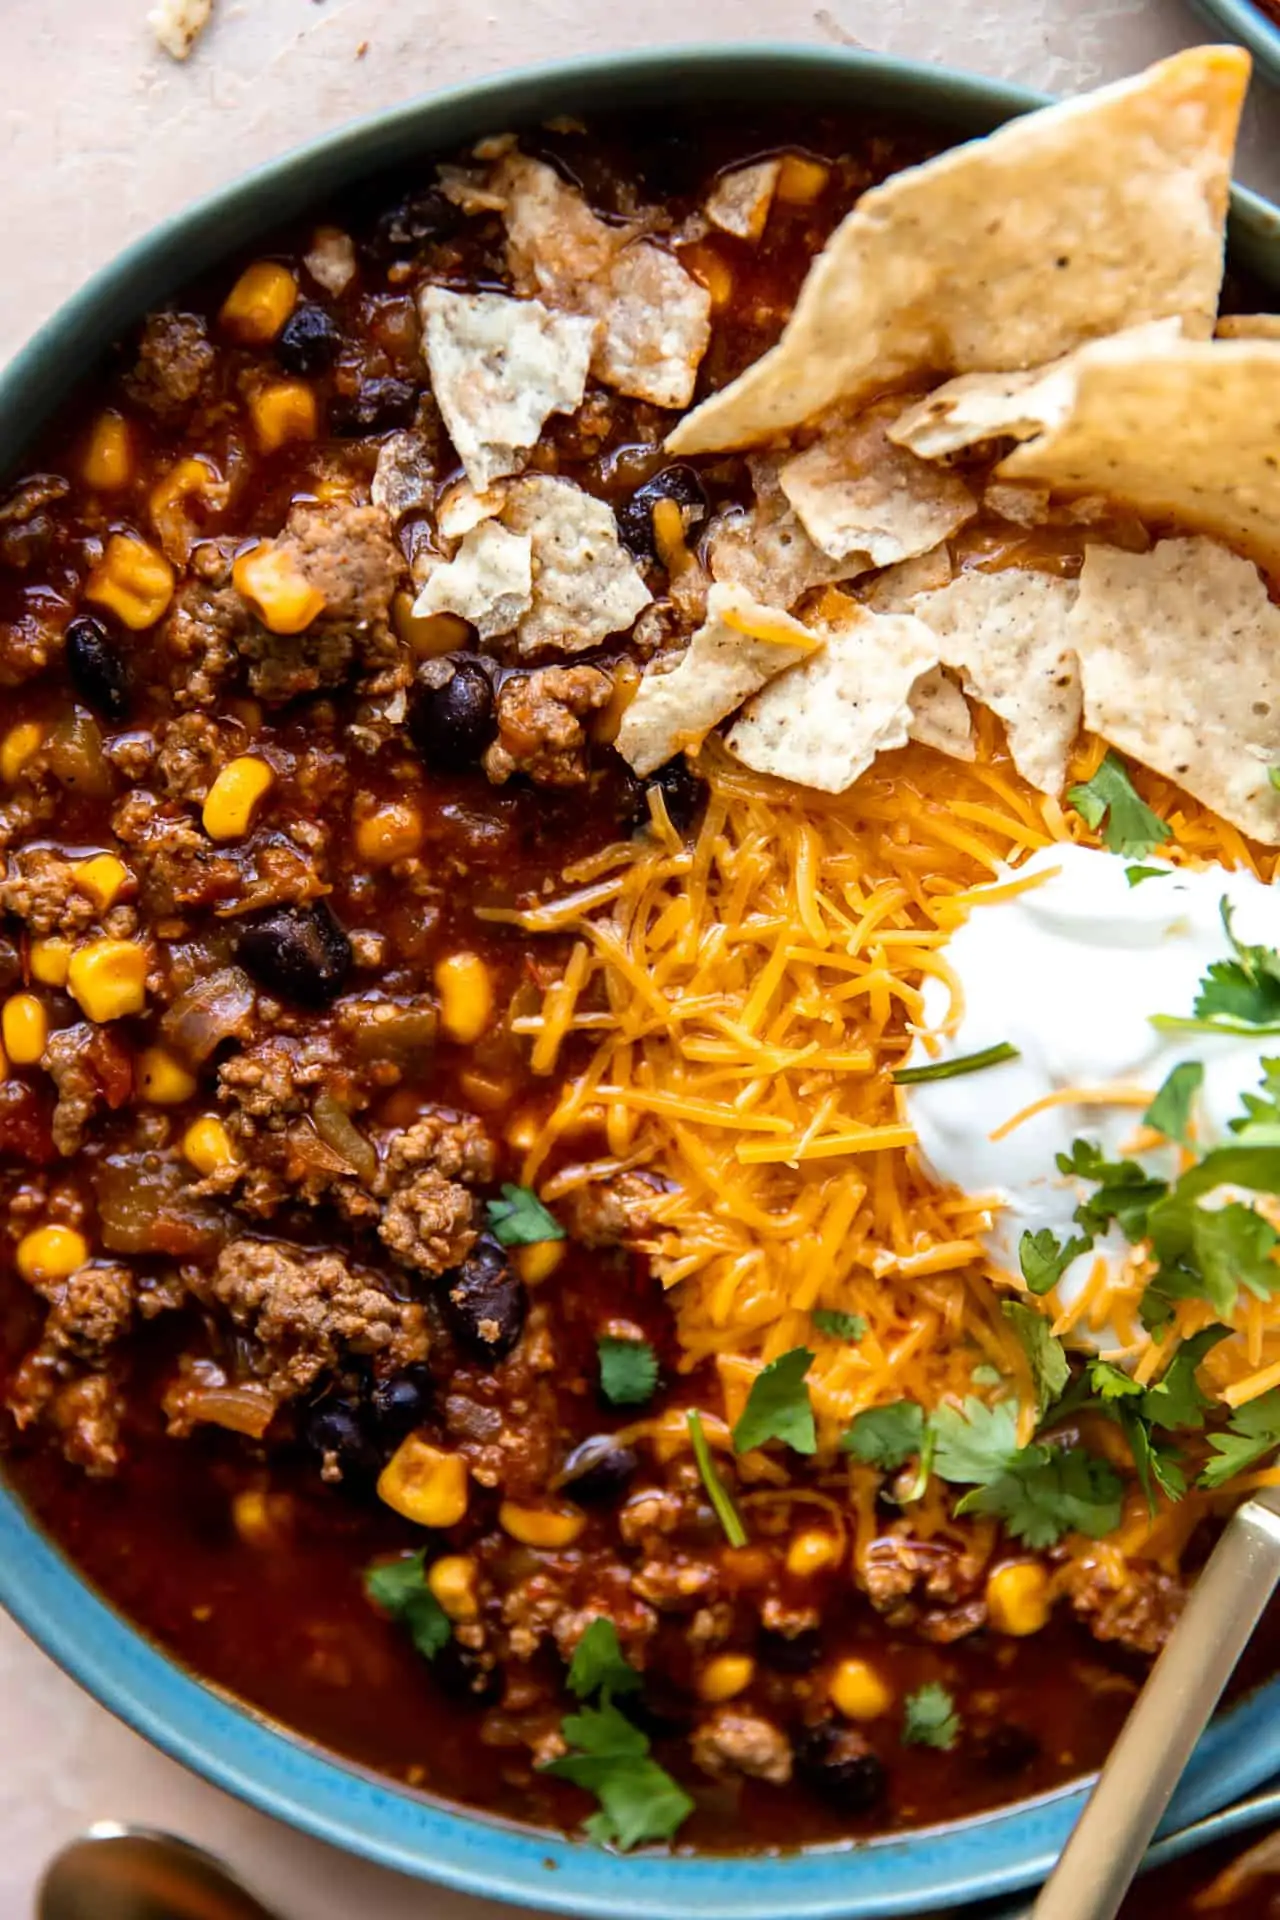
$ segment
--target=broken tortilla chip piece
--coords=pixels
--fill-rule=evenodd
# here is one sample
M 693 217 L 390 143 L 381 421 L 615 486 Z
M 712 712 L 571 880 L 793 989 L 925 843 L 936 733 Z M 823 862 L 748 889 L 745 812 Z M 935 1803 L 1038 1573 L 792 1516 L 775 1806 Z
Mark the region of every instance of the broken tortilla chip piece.
M 922 593 L 935 592 L 950 583 L 955 571 L 949 547 L 943 543 L 929 551 L 885 569 L 872 579 L 858 582 L 854 596 L 872 611 L 884 613 L 911 611 L 914 600 Z
M 964 691 L 1004 721 L 1011 757 L 1022 776 L 1043 792 L 1058 795 L 1065 782 L 1068 758 L 1081 724 L 1080 670 L 1068 632 L 1068 620 L 1077 595 L 1076 584 L 1056 576 L 1007 567 L 997 572 L 966 571 L 941 591 L 916 599 L 912 611 L 934 632 L 940 660 L 960 674 Z
M 762 604 L 739 586 L 715 585 L 710 589 L 706 622 L 691 636 L 688 648 L 667 671 L 656 661 L 645 672 L 636 693 L 623 716 L 616 743 L 619 752 L 641 777 L 653 772 L 680 751 L 696 749 L 715 726 L 770 679 L 822 643 L 811 630 L 774 607 Z
M 738 718 L 726 737 L 729 749 L 752 769 L 827 792 L 843 792 L 869 767 L 880 751 L 905 745 L 911 731 L 913 688 L 938 662 L 937 636 L 910 614 L 876 615 L 845 596 L 829 595 L 813 630 L 826 640 L 822 650 L 767 685 Z
M 972 761 L 976 755 L 971 714 L 964 694 L 942 667 L 934 667 L 914 682 L 910 696 L 910 717 L 908 729 L 910 738 L 956 759 Z
M 517 632 L 520 653 L 530 655 L 549 650 L 575 653 L 597 645 L 612 633 L 626 631 L 652 599 L 639 568 L 620 542 L 613 509 L 566 479 L 530 474 L 507 484 L 501 510 L 501 523 L 509 533 L 529 538 L 532 555 L 532 606 L 520 620 Z
M 822 423 L 817 440 L 778 469 L 778 485 L 816 546 L 836 561 L 862 555 L 865 566 L 888 566 L 923 553 L 950 536 L 977 513 L 977 501 L 961 479 L 894 444 L 886 431 L 901 409 L 899 401 L 891 398 L 851 417 L 842 411 Z
M 1078 356 L 1072 409 L 1056 428 L 1014 449 L 997 469 L 1002 478 L 1042 481 L 1056 492 L 1104 496 L 1127 505 L 1148 520 L 1172 520 L 1183 528 L 1218 537 L 1272 569 L 1280 564 L 1280 340 L 1241 339 L 1210 341 L 1176 341 L 1153 353 L 1119 340 L 1099 343 Z
M 1216 336 L 1221 339 L 1241 339 L 1246 338 L 1280 340 L 1280 315 L 1268 314 L 1251 314 L 1247 315 L 1224 315 L 1219 318 L 1216 329 Z
M 834 561 L 814 544 L 782 490 L 778 476 L 788 457 L 769 454 L 750 457 L 748 464 L 756 497 L 752 508 L 723 518 L 708 532 L 707 561 L 714 580 L 742 587 L 762 602 L 789 608 L 810 588 L 852 578 L 871 567 L 865 555 L 849 561 Z
M 748 241 L 756 241 L 761 237 L 767 224 L 782 166 L 781 159 L 771 159 L 736 168 L 719 176 L 706 200 L 705 209 L 708 219 L 721 230 Z
M 1221 277 L 1231 158 L 1249 69 L 1248 55 L 1235 49 L 1210 46 L 1175 55 L 1132 79 L 1018 119 L 990 135 L 893 176 L 861 197 L 812 266 L 780 342 L 741 376 L 686 417 L 668 438 L 667 447 L 680 455 L 754 444 L 919 371 L 988 372 L 1040 367 L 1089 340 L 1144 321 L 1179 315 L 1189 336 L 1206 336 L 1212 329 Z
M 434 394 L 468 479 L 480 490 L 521 469 L 551 414 L 572 412 L 581 404 L 598 327 L 591 319 L 551 311 L 538 300 L 518 300 L 499 293 L 459 293 L 431 285 L 419 294 L 425 352 Z
M 453 559 L 434 565 L 412 608 L 417 617 L 443 612 L 453 613 L 470 622 L 483 640 L 511 632 L 532 606 L 532 546 L 529 537 L 511 533 L 495 520 L 486 520 L 465 534 Z
M 1280 844 L 1280 794 L 1270 784 L 1269 769 L 1280 761 L 1280 614 L 1254 564 L 1208 538 L 1169 538 L 1144 555 L 1095 544 L 1087 552 L 1069 628 L 1084 680 L 1084 724 L 1121 751 L 1179 785 L 1244 833 L 1268 845 Z
M 432 503 L 435 473 L 430 447 L 425 437 L 412 430 L 399 430 L 390 434 L 380 445 L 370 491 L 372 504 L 381 507 L 393 521 L 412 511 L 426 511 Z

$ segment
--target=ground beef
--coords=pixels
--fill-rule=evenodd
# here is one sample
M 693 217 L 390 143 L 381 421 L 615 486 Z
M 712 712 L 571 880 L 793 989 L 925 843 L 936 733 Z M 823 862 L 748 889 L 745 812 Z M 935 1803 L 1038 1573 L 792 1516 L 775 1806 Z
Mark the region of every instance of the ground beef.
M 141 907 L 150 918 L 163 920 L 177 915 L 182 907 L 207 905 L 234 899 L 242 890 L 241 868 L 231 853 L 219 850 L 183 808 L 161 802 L 151 791 L 137 787 L 123 797 L 112 813 L 112 830 L 128 851 L 130 865 L 138 879 Z
M 160 633 L 161 645 L 174 664 L 172 680 L 174 701 L 181 708 L 205 708 L 215 703 L 224 680 L 234 671 L 243 648 L 258 625 L 246 603 L 231 585 L 232 547 L 209 541 L 197 546 L 189 562 L 189 577 L 179 588 Z
M 379 1228 L 380 1238 L 398 1260 L 431 1276 L 457 1267 L 476 1242 L 478 1232 L 475 1200 L 465 1187 L 445 1178 L 436 1168 L 424 1168 L 386 1202 Z
M 535 1504 L 546 1500 L 546 1488 L 563 1455 L 556 1383 L 529 1367 L 523 1348 L 517 1348 L 510 1358 L 496 1366 L 456 1367 L 444 1405 L 444 1419 L 450 1445 L 466 1459 L 471 1475 L 479 1486 L 501 1490 L 510 1498 Z
M 133 1086 L 132 1052 L 110 1027 L 81 1022 L 51 1033 L 41 1062 L 54 1080 L 58 1096 L 51 1123 L 54 1144 L 63 1156 L 74 1155 L 83 1143 L 91 1120 L 101 1104 L 115 1111 L 129 1099 Z
M 124 383 L 134 404 L 160 422 L 167 425 L 180 424 L 205 389 L 215 362 L 215 350 L 209 341 L 204 320 L 197 315 L 169 311 L 150 315 L 143 326 L 137 362 Z
M 168 798 L 201 804 L 220 768 L 235 756 L 236 749 L 229 736 L 230 730 L 204 714 L 193 712 L 176 717 L 165 728 L 154 764 L 154 774 Z
M 509 1631 L 509 1651 L 517 1660 L 529 1660 L 549 1638 L 564 1661 L 569 1663 L 580 1639 L 595 1620 L 605 1618 L 613 1624 L 620 1643 L 632 1665 L 643 1670 L 647 1645 L 658 1629 L 657 1615 L 630 1593 L 622 1568 L 597 1569 L 545 1564 L 507 1591 L 502 1604 L 502 1619 Z
M 939 1538 L 921 1542 L 895 1530 L 870 1543 L 861 1578 L 873 1606 L 895 1627 L 911 1627 L 924 1638 L 946 1644 L 981 1628 L 987 1619 L 984 1592 L 985 1563 L 967 1547 Z
M 1122 1584 L 1117 1587 L 1101 1563 L 1085 1557 L 1068 1561 L 1061 1576 L 1074 1611 L 1098 1640 L 1118 1642 L 1139 1654 L 1154 1655 L 1162 1649 L 1185 1606 L 1188 1589 L 1181 1578 L 1147 1562 L 1129 1561 L 1124 1566 Z
M 131 1269 L 117 1264 L 85 1264 L 67 1279 L 40 1288 L 51 1304 L 41 1343 L 80 1360 L 94 1360 L 126 1333 L 133 1321 L 136 1287 Z
M 194 1269 L 184 1275 L 193 1294 L 208 1308 L 223 1312 L 254 1341 L 253 1369 L 273 1394 L 284 1400 L 304 1392 L 348 1354 L 376 1355 L 394 1371 L 426 1358 L 428 1344 L 422 1309 L 415 1303 L 392 1300 L 370 1275 L 357 1273 L 337 1254 L 270 1241 L 241 1238 L 227 1244 L 211 1273 Z
M 38 1419 L 57 1433 L 65 1459 L 95 1477 L 114 1473 L 121 1461 L 120 1430 L 125 1414 L 124 1394 L 111 1374 L 105 1371 L 90 1372 L 62 1381 L 52 1369 L 38 1367 L 34 1354 L 20 1368 L 8 1406 L 20 1428 Z
M 564 1198 L 560 1210 L 570 1237 L 589 1247 L 605 1247 L 623 1244 L 652 1232 L 655 1225 L 653 1205 L 663 1190 L 656 1177 L 640 1172 L 627 1172 L 607 1181 L 597 1182 L 574 1190 Z
M 320 1029 L 300 1041 L 281 1034 L 271 1035 L 222 1063 L 218 1069 L 219 1097 L 251 1119 L 277 1125 L 307 1110 L 312 1092 L 323 1084 L 340 1091 L 345 1106 L 351 1094 L 348 1085 L 334 1080 L 342 1071 L 341 1062 L 326 1031 Z
M 498 737 L 484 754 L 484 768 L 493 784 L 502 784 L 515 773 L 525 774 L 537 784 L 557 788 L 577 786 L 586 782 L 588 742 L 580 717 L 607 704 L 614 686 L 609 675 L 596 667 L 579 665 L 570 667 L 546 667 L 505 680 L 499 690 L 497 702 Z
M 725 1705 L 696 1726 L 691 1739 L 692 1757 L 700 1769 L 717 1780 L 744 1774 L 779 1786 L 789 1783 L 794 1763 L 790 1742 L 782 1730 L 764 1717 Z
M 392 1137 L 388 1145 L 376 1190 L 381 1194 L 390 1194 L 408 1177 L 429 1166 L 449 1180 L 458 1180 L 471 1185 L 483 1185 L 493 1181 L 496 1164 L 495 1148 L 482 1122 L 476 1116 L 446 1109 L 435 1109 Z
M 57 933 L 73 939 L 99 919 L 99 909 L 95 902 L 76 885 L 72 862 L 50 848 L 25 848 L 10 856 L 7 870 L 0 882 L 0 909 L 22 919 L 33 936 L 43 937 Z
M 21 1429 L 41 1421 L 58 1433 L 64 1454 L 70 1461 L 98 1475 L 113 1472 L 119 1461 L 119 1428 L 124 1406 L 119 1386 L 103 1363 L 108 1352 L 132 1327 L 138 1289 L 132 1271 L 118 1264 L 85 1265 L 67 1279 L 40 1288 L 51 1304 L 40 1342 L 17 1370 L 6 1405 Z

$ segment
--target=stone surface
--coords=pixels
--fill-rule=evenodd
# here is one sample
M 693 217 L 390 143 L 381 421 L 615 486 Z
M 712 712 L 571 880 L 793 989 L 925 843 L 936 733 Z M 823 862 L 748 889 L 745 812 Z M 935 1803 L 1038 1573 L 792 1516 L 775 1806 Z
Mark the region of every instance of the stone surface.
M 1079 91 L 1205 36 L 1181 0 L 973 0 L 961 7 L 939 7 L 936 0 L 833 0 L 818 9 L 797 0 L 656 0 L 622 13 L 600 0 L 497 0 L 472 8 L 392 0 L 217 0 L 214 25 L 185 67 L 156 50 L 144 21 L 150 0 L 4 0 L 0 10 L 0 71 L 6 82 L 1 132 L 8 268 L 0 284 L 0 360 L 7 356 L 75 286 L 130 239 L 197 194 L 345 119 L 423 91 L 510 66 L 575 54 L 683 41 L 786 39 L 847 44 L 971 68 L 1050 90 Z M 24 1920 L 44 1859 L 92 1819 L 115 1818 L 168 1827 L 225 1853 L 290 1920 L 421 1920 L 482 1920 L 500 1909 L 456 1895 L 432 1894 L 289 1833 L 186 1774 L 106 1715 L 0 1617 L 0 1698 L 5 1702 L 0 1760 L 0 1915 Z M 1280 100 L 1257 83 L 1241 156 L 1240 177 L 1280 198 Z

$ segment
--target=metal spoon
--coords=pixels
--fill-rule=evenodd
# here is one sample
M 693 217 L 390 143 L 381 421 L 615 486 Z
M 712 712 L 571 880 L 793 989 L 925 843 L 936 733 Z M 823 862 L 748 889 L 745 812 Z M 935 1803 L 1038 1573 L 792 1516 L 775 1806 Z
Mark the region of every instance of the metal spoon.
M 198 1847 L 168 1835 L 102 1821 L 59 1851 L 46 1871 L 36 1896 L 35 1920 L 279 1920 L 215 1858 Z
M 1186 1608 L 1130 1714 L 1054 1870 L 1032 1910 L 1032 1920 L 1113 1920 L 1199 1737 L 1280 1577 L 1280 1489 L 1264 1488 L 1234 1513 L 1197 1581 Z

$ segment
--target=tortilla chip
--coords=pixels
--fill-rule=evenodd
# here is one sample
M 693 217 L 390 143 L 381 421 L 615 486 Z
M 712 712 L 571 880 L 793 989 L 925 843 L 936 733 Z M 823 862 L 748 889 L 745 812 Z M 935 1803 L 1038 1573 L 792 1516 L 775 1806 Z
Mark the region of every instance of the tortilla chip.
M 595 376 L 622 393 L 663 407 L 680 408 L 690 404 L 699 365 L 710 338 L 710 296 L 670 252 L 640 234 L 639 227 L 607 225 L 588 207 L 581 194 L 544 163 L 514 151 L 501 159 L 489 184 L 505 209 L 511 267 L 519 283 L 555 306 L 600 322 L 592 366 Z
M 612 633 L 627 630 L 652 598 L 639 569 L 620 541 L 612 508 L 567 480 L 532 474 L 511 482 L 506 489 L 500 517 L 508 532 L 529 537 L 532 548 L 532 607 L 519 621 L 518 642 L 521 653 L 531 655 L 547 650 L 575 653 L 597 645 Z
M 840 400 L 852 402 L 922 369 L 960 373 L 1041 367 L 1085 342 L 1143 321 L 1179 315 L 1189 335 L 1206 336 L 1212 329 L 1221 275 L 1231 159 L 1250 63 L 1240 50 L 1211 46 L 1176 55 L 1137 77 L 1013 121 L 995 133 L 892 176 L 864 195 L 814 262 L 779 345 L 681 422 L 666 443 L 679 455 L 754 444 L 813 418 Z
M 991 481 L 984 490 L 982 504 L 984 512 L 1026 529 L 1047 524 L 1052 517 L 1050 510 L 1051 491 L 1048 487 Z
M 1248 338 L 1280 340 L 1280 315 L 1266 314 L 1224 315 L 1219 318 L 1216 328 L 1216 336 L 1221 339 L 1235 339 Z
M 924 592 L 936 592 L 951 582 L 954 569 L 949 547 L 944 543 L 927 552 L 888 568 L 872 579 L 859 582 L 855 592 L 859 602 L 874 612 L 887 613 L 910 611 L 915 599 Z
M 441 496 L 436 506 L 436 530 L 443 542 L 456 541 L 486 520 L 496 518 L 502 509 L 505 494 L 500 484 L 478 492 L 467 480 L 458 480 L 447 488 Z
M 1270 786 L 1269 769 L 1280 761 L 1280 614 L 1254 564 L 1207 538 L 1168 539 L 1145 555 L 1094 545 L 1087 553 L 1068 633 L 1081 660 L 1085 723 L 1118 749 L 1177 783 L 1244 833 L 1269 845 L 1280 844 L 1280 795 Z
M 780 159 L 771 159 L 736 168 L 717 179 L 705 203 L 705 211 L 711 223 L 726 232 L 748 241 L 759 241 L 767 224 L 782 164 Z
M 412 511 L 425 511 L 430 508 L 434 494 L 435 469 L 429 444 L 425 437 L 411 430 L 392 432 L 380 445 L 371 488 L 371 502 L 379 506 L 395 521 Z
M 723 583 L 739 585 L 763 603 L 789 608 L 810 588 L 848 579 L 870 567 L 864 555 L 848 562 L 834 561 L 813 543 L 782 491 L 778 476 L 787 456 L 758 455 L 748 461 L 757 500 L 749 511 L 724 516 L 709 530 L 706 552 L 712 578 Z
M 921 676 L 910 691 L 909 738 L 957 759 L 972 761 L 976 754 L 970 710 L 963 693 L 942 667 L 935 667 Z
M 829 557 L 842 561 L 858 555 L 869 566 L 888 566 L 920 554 L 947 538 L 977 513 L 977 501 L 958 477 L 893 444 L 886 430 L 900 412 L 900 402 L 890 398 L 852 417 L 842 411 L 823 423 L 819 436 L 809 448 L 784 464 L 778 474 L 779 485 L 813 542 Z
M 988 707 L 1005 724 L 1010 752 L 1021 775 L 1042 791 L 1057 795 L 1065 782 L 1067 761 L 1081 721 L 1080 673 L 1068 631 L 1068 619 L 1077 594 L 1076 584 L 1052 575 L 1010 568 L 995 572 L 966 571 L 942 591 L 921 597 L 914 604 L 913 613 L 935 633 L 938 655 L 945 665 L 959 672 L 965 693 Z
M 912 693 L 918 681 L 938 662 L 937 637 L 910 614 L 878 615 L 839 595 L 840 610 L 814 623 L 827 642 L 821 651 L 769 684 L 744 711 L 726 737 L 730 750 L 751 768 L 827 792 L 845 791 L 882 751 L 906 744 L 912 722 Z
M 538 300 L 517 300 L 498 293 L 464 294 L 429 285 L 418 296 L 432 389 L 468 479 L 479 489 L 522 468 L 551 413 L 571 413 L 582 403 L 597 327 L 590 319 L 552 312 Z
M 762 604 L 738 586 L 715 585 L 709 592 L 707 620 L 692 636 L 685 652 L 664 672 L 662 660 L 650 665 L 624 714 L 616 742 L 618 750 L 638 774 L 646 776 L 682 750 L 694 750 L 717 724 L 775 675 L 815 648 L 815 633 L 776 609 Z M 769 639 L 753 637 L 751 627 L 770 633 Z
M 496 521 L 488 520 L 466 533 L 453 559 L 434 565 L 412 608 L 417 617 L 442 612 L 454 613 L 470 622 L 483 640 L 512 632 L 532 605 L 532 545 L 529 537 L 513 534 Z
M 1103 495 L 1129 506 L 1146 520 L 1172 520 L 1180 527 L 1216 536 L 1272 568 L 1280 565 L 1280 341 L 1243 339 L 1211 342 L 1177 341 L 1153 354 L 1119 342 L 1101 342 L 1079 357 L 1072 410 L 1057 428 L 1013 450 L 997 470 L 1001 477 L 1045 482 L 1057 492 Z

